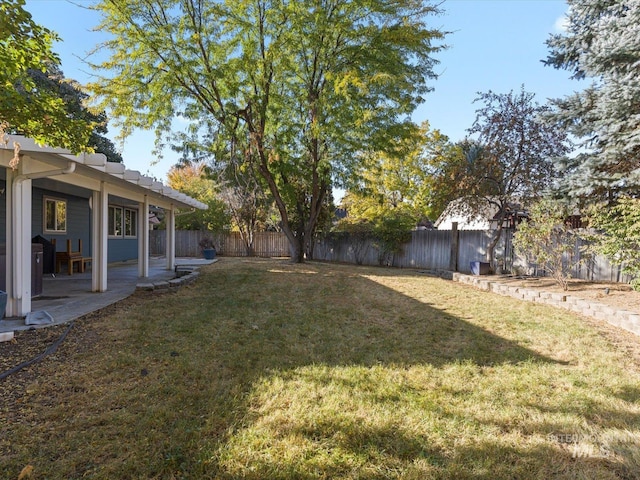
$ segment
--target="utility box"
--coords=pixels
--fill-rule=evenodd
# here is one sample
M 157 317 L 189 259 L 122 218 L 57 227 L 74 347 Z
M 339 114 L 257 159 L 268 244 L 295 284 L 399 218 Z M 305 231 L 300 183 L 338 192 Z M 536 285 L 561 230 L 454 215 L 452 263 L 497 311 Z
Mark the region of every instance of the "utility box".
M 51 274 L 55 273 L 55 268 L 56 248 L 55 244 L 50 241 L 46 238 L 40 235 L 36 235 L 32 240 L 32 243 L 37 244 L 35 243 L 42 244 L 43 250 L 43 274 Z
M 31 268 L 31 297 L 42 295 L 43 291 L 43 244 L 35 243 L 30 245 L 32 249 Z M 6 244 L 0 244 L 0 291 L 6 292 L 7 288 L 6 281 L 7 261 L 11 261 L 6 257 Z

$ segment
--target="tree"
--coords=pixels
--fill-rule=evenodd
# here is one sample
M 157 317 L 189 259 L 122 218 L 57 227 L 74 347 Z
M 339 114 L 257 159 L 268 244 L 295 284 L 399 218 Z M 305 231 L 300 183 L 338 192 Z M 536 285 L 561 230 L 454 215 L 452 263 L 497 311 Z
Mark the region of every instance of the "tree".
M 86 104 L 89 95 L 85 93 L 77 81 L 65 78 L 59 66 L 54 64 L 49 64 L 45 70 L 29 70 L 28 74 L 33 81 L 35 88 L 40 91 L 47 91 L 64 102 L 68 118 L 78 119 L 94 127 L 87 141 L 87 146 L 91 148 L 97 153 L 103 153 L 110 162 L 122 163 L 122 157 L 111 140 L 104 136 L 108 132 L 106 112 L 95 112 L 88 108 Z
M 201 230 L 217 232 L 222 231 L 228 228 L 230 221 L 229 215 L 227 214 L 224 202 L 217 197 L 217 184 L 205 175 L 205 165 L 201 164 L 189 165 L 171 168 L 167 175 L 168 186 L 199 200 L 209 207 L 205 210 L 196 210 L 191 213 L 179 215 L 176 219 L 176 227 L 181 229 L 194 230 Z
M 438 12 L 435 7 L 416 0 L 402 2 L 337 0 L 282 2 L 267 0 L 147 0 L 143 2 L 103 0 L 96 6 L 104 15 L 101 28 L 114 36 L 107 44 L 113 56 L 100 66 L 112 75 L 94 84 L 95 91 L 121 122 L 124 136 L 134 128 L 155 128 L 159 139 L 164 138 L 177 114 L 193 121 L 202 141 L 194 141 L 194 147 L 207 146 L 213 132 L 224 131 L 223 139 L 244 136 L 250 150 L 247 160 L 266 184 L 279 210 L 282 228 L 292 247 L 294 261 L 302 261 L 305 252 L 312 252 L 315 230 L 333 184 L 347 177 L 363 149 L 382 150 L 407 133 L 407 118 L 429 90 L 426 82 L 434 76 L 432 54 L 442 48 L 432 44 L 443 37 L 442 31 L 426 28 L 426 16 Z
M 576 253 L 578 234 L 566 221 L 569 214 L 568 205 L 561 201 L 549 198 L 544 198 L 533 204 L 529 210 L 529 218 L 520 225 L 514 235 L 513 243 L 517 252 L 526 256 L 528 260 L 536 264 L 553 278 L 564 290 L 568 290 L 568 282 L 571 277 L 571 271 L 585 259 Z
M 60 62 L 57 56 L 52 50 L 52 43 L 58 38 L 55 33 L 35 23 L 30 15 L 24 8 L 25 0 L 5 0 L 0 5 L 0 94 L 0 141 L 5 141 L 5 132 L 12 130 L 31 137 L 38 142 L 55 147 L 67 148 L 76 153 L 87 149 L 87 144 L 93 125 L 84 120 L 70 115 L 64 100 L 52 90 L 38 88 L 31 71 L 46 72 L 48 66 L 58 66 Z
M 587 212 L 589 226 L 597 232 L 589 237 L 595 251 L 606 256 L 614 263 L 623 266 L 623 272 L 635 277 L 632 283 L 634 290 L 640 290 L 640 199 L 624 196 L 620 196 L 613 204 L 598 203 L 591 205 Z
M 432 210 L 430 203 L 432 196 L 432 181 L 434 157 L 438 157 L 451 146 L 447 137 L 436 130 L 430 130 L 428 122 L 424 122 L 420 127 L 415 126 L 413 134 L 401 139 L 392 151 L 382 152 L 373 152 L 365 154 L 362 163 L 356 172 L 357 184 L 352 186 L 347 192 L 349 207 L 349 217 L 356 218 L 373 219 L 376 210 L 395 209 L 402 209 L 413 218 L 413 227 L 420 221 L 430 218 L 435 219 L 429 215 Z
M 470 187 L 465 182 L 472 181 L 475 185 L 480 176 L 473 170 L 482 164 L 478 160 L 482 147 L 472 140 L 467 139 L 454 143 L 449 142 L 445 137 L 446 141 L 440 145 L 436 144 L 437 148 L 431 150 L 426 163 L 427 183 L 426 188 L 428 216 L 435 221 L 444 211 L 450 203 L 460 198 Z
M 452 168 L 444 169 L 445 175 L 438 180 L 442 183 L 455 179 L 458 197 L 465 197 L 466 201 L 456 203 L 469 216 L 486 215 L 488 205 L 498 212 L 494 218 L 498 225 L 488 246 L 486 256 L 489 263 L 494 264 L 494 252 L 508 217 L 517 209 L 526 208 L 542 195 L 555 177 L 552 159 L 567 153 L 570 147 L 565 130 L 541 118 L 548 110 L 548 106 L 541 106 L 534 101 L 534 94 L 522 90 L 518 93 L 498 94 L 491 92 L 481 93 L 476 100 L 485 104 L 476 111 L 476 118 L 468 133 L 478 135 L 476 140 L 463 142 L 460 146 L 461 150 L 452 158 Z
M 573 158 L 565 158 L 558 164 L 562 174 L 559 188 L 566 195 L 602 198 L 614 192 L 637 193 L 640 186 L 640 78 L 637 71 L 640 60 L 640 38 L 637 28 L 640 23 L 640 4 L 636 1 L 608 0 L 569 0 L 567 33 L 552 36 L 547 43 L 551 51 L 545 64 L 571 71 L 574 79 L 592 79 L 593 83 L 582 91 L 562 99 L 555 99 L 552 120 L 562 122 L 575 137 L 581 140 L 581 153 Z

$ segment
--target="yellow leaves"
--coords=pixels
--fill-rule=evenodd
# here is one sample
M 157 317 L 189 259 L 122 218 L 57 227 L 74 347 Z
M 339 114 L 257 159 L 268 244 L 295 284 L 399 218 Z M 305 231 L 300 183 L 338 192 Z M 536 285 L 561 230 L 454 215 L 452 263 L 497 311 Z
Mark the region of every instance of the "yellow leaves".
M 32 465 L 28 465 L 23 468 L 18 477 L 18 480 L 26 480 L 33 477 L 32 476 L 32 475 L 34 468 Z

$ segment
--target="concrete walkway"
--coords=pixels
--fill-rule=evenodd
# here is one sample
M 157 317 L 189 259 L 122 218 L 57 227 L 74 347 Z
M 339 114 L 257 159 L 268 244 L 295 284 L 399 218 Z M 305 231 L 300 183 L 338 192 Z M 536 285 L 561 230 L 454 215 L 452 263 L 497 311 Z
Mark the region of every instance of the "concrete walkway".
M 151 257 L 149 267 L 149 278 L 139 278 L 137 261 L 109 264 L 107 278 L 108 291 L 101 293 L 91 292 L 91 272 L 69 274 L 63 273 L 55 275 L 45 274 L 43 280 L 43 294 L 32 299 L 32 312 L 46 312 L 53 318 L 53 322 L 43 326 L 62 324 L 117 302 L 129 296 L 134 293 L 139 283 L 151 283 L 165 281 L 175 278 L 175 271 L 166 269 L 166 259 L 162 257 Z M 5 318 L 0 321 L 0 334 L 10 332 L 29 329 L 36 326 L 25 324 L 25 318 Z M 176 266 L 193 267 L 209 264 L 215 261 L 198 258 L 176 258 Z

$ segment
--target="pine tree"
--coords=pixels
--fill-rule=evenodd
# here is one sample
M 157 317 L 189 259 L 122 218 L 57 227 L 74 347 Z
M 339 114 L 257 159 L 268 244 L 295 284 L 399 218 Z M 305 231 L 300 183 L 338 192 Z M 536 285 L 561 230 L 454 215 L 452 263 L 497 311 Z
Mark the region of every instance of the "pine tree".
M 559 186 L 565 194 L 581 197 L 607 195 L 618 192 L 637 193 L 640 187 L 640 0 L 569 0 L 568 27 L 566 33 L 552 36 L 547 43 L 551 50 L 545 64 L 571 71 L 574 79 L 591 79 L 592 83 L 584 90 L 562 99 L 552 101 L 555 107 L 552 118 L 565 124 L 573 135 L 582 141 L 581 153 L 573 158 L 564 158 L 558 165 L 563 180 Z

